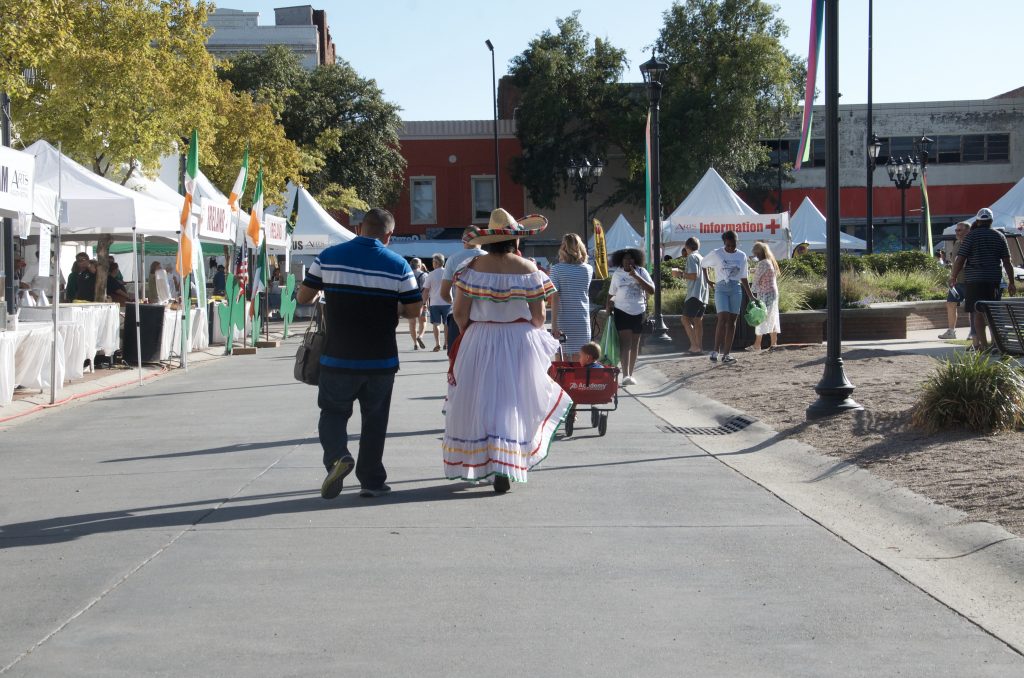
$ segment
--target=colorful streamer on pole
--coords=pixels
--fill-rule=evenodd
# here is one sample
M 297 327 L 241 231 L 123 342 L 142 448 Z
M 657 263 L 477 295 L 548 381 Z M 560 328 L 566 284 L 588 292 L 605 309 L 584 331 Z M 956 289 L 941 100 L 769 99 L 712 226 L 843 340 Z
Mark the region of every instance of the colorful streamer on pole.
M 934 248 L 932 234 L 932 230 L 929 199 L 927 190 L 926 175 L 926 168 L 922 166 L 921 177 L 921 189 L 923 201 L 923 216 L 926 235 L 927 251 L 930 255 L 934 255 Z
M 810 138 L 813 116 L 812 111 L 815 89 L 817 68 L 822 40 L 822 35 L 825 0 L 811 0 L 811 19 L 807 68 L 807 78 L 799 148 L 794 170 L 800 170 L 803 162 L 810 160 L 811 142 Z
M 645 133 L 645 195 L 646 201 L 644 245 L 648 272 L 653 271 L 652 262 L 653 258 L 652 254 L 653 250 L 652 227 L 653 218 L 652 209 L 652 184 L 651 161 L 652 150 L 651 145 L 651 115 L 649 110 L 648 114 Z
M 608 276 L 608 255 L 605 234 L 600 221 L 593 219 L 594 238 L 595 274 L 598 279 L 606 279 Z

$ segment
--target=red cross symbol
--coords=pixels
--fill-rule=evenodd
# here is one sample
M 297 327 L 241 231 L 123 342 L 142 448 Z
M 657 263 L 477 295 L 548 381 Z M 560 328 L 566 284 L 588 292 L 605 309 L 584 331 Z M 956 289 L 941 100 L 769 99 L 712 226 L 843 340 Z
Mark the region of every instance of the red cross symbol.
M 770 233 L 774 236 L 779 228 L 781 228 L 781 224 L 778 224 L 774 218 L 772 218 L 769 224 L 764 227 L 772 232 Z

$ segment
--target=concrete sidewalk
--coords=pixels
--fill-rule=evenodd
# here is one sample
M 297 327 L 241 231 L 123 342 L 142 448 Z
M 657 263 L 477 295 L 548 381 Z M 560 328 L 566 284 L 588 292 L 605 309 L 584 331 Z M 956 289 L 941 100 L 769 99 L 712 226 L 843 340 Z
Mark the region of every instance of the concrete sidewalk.
M 1002 642 L 694 444 L 633 396 L 623 397 L 603 439 L 588 427 L 556 442 L 548 460 L 508 495 L 440 478 L 445 361 L 432 352 L 402 351 L 386 457 L 394 494 L 377 500 L 359 499 L 350 487 L 331 503 L 318 497 L 323 472 L 316 432 L 316 390 L 291 379 L 295 339 L 280 348 L 214 362 L 72 408 L 61 408 L 0 433 L 0 591 L 0 673 L 15 676 L 201 675 L 288 676 L 373 674 L 403 676 L 524 675 L 668 676 L 1024 676 L 1024 658 Z

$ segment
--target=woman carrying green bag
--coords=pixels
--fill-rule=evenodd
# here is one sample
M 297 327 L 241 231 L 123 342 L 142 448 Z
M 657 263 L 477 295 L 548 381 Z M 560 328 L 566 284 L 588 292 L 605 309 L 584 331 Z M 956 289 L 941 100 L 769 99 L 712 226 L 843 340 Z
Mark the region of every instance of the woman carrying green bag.
M 752 253 L 758 260 L 752 278 L 752 290 L 756 299 L 763 303 L 765 307 L 765 312 L 758 323 L 752 323 L 755 327 L 755 342 L 750 350 L 755 353 L 760 351 L 762 347 L 762 336 L 768 334 L 770 338 L 769 351 L 777 349 L 777 336 L 780 331 L 778 278 L 780 273 L 779 265 L 769 247 L 764 242 L 756 242 L 752 249 Z
M 618 335 L 614 319 L 614 315 L 609 313 L 606 318 L 600 341 L 602 356 L 602 363 L 613 366 L 619 364 L 620 356 L 620 348 Z

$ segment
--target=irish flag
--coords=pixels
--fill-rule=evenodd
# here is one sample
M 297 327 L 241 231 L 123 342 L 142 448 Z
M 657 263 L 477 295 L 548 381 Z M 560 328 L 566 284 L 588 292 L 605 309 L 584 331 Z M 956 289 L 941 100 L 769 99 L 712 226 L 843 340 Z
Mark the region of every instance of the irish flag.
M 229 205 L 232 211 L 237 211 L 239 208 L 239 201 L 245 190 L 247 182 L 248 168 L 248 158 L 249 152 L 247 147 L 244 153 L 242 165 L 239 173 L 231 190 L 229 197 Z
M 192 221 L 191 217 L 193 197 L 198 169 L 198 132 L 195 128 L 192 133 L 187 159 L 184 185 L 185 193 L 181 217 L 180 239 L 176 264 L 176 270 L 182 278 L 190 274 L 192 270 L 192 247 L 195 235 L 192 231 Z
M 264 238 L 263 242 L 259 249 L 255 265 L 255 273 L 252 279 L 251 295 L 252 303 L 250 309 L 250 317 L 254 317 L 258 315 L 257 307 L 259 306 L 259 294 L 267 288 L 269 274 L 267 263 L 266 239 Z
M 258 247 L 260 243 L 260 232 L 262 223 L 263 211 L 263 201 L 262 168 L 258 173 L 255 191 L 247 232 L 248 237 L 252 247 Z

